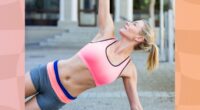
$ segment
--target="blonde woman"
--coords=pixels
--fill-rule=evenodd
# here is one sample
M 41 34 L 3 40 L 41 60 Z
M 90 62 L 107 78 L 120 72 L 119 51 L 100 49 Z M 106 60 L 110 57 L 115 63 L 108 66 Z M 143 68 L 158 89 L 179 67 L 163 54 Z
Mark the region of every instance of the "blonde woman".
M 140 102 L 137 91 L 137 70 L 130 56 L 134 51 L 136 49 L 143 49 L 149 52 L 149 55 L 147 63 L 147 69 L 150 71 L 154 70 L 158 64 L 158 49 L 154 41 L 154 33 L 149 25 L 143 20 L 139 20 L 132 22 L 128 22 L 121 28 L 119 32 L 121 36 L 120 40 L 116 40 L 114 33 L 114 26 L 113 21 L 109 12 L 110 8 L 110 0 L 99 0 L 99 8 L 98 12 L 99 22 L 98 20 L 99 31 L 92 41 L 86 45 L 75 55 L 68 59 L 59 60 L 51 61 L 46 64 L 40 65 L 34 68 L 27 73 L 25 79 L 25 96 L 28 97 L 34 95 L 30 100 L 26 102 L 26 110 L 56 110 L 60 108 L 64 105 L 76 99 L 78 95 L 88 89 L 93 88 L 100 86 L 109 84 L 115 81 L 119 78 L 122 78 L 129 101 L 131 110 L 144 110 Z

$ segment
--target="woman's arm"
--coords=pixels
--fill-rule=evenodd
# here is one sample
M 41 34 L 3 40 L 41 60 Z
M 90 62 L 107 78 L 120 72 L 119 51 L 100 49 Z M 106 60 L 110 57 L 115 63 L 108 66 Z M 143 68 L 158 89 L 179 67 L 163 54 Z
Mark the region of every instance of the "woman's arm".
M 123 79 L 124 86 L 128 97 L 131 109 L 132 110 L 143 110 L 142 106 L 140 102 L 137 90 L 137 73 L 135 65 L 133 63 L 132 68 L 126 76 L 122 77 Z
M 99 38 L 103 36 L 104 37 L 108 37 L 106 38 L 113 37 L 114 35 L 114 24 L 112 18 L 110 14 L 110 0 L 99 0 L 98 3 L 98 23 L 99 31 L 96 37 L 97 38 Z

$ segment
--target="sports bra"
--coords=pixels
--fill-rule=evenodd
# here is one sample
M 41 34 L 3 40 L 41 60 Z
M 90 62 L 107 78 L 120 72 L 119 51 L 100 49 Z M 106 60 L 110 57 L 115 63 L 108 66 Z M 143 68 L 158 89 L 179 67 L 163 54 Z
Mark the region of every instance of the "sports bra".
M 108 38 L 110 39 L 99 40 L 101 41 L 90 42 L 83 47 L 77 54 L 83 62 L 86 65 L 92 76 L 96 85 L 96 86 L 100 86 L 112 83 L 114 81 L 119 77 L 122 72 L 131 60 L 129 56 L 126 58 L 120 63 L 116 65 L 112 64 L 112 63 L 109 59 L 107 53 L 107 48 L 118 41 L 114 38 Z

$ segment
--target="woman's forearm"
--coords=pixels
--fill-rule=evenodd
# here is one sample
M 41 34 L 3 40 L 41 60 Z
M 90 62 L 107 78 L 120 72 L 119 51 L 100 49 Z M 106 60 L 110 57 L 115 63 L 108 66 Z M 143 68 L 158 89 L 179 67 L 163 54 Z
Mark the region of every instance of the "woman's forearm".
M 110 13 L 110 0 L 99 0 L 98 6 L 99 4 L 98 9 L 99 7 L 98 12 L 100 18 L 104 18 L 104 17 L 109 15 Z
M 100 27 L 104 28 L 105 24 L 106 26 L 106 21 L 107 19 L 110 15 L 110 0 L 99 0 L 98 7 L 98 23 Z

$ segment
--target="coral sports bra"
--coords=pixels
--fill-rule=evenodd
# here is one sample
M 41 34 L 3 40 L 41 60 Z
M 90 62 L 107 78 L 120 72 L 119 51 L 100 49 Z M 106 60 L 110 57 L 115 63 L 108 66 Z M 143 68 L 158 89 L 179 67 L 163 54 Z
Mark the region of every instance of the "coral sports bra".
M 116 65 L 112 64 L 108 57 L 107 52 L 107 48 L 116 42 L 118 41 L 114 38 L 108 38 L 110 39 L 100 40 L 102 41 L 91 42 L 84 46 L 77 54 L 86 65 L 90 72 L 95 82 L 96 86 L 99 86 L 109 84 L 116 80 L 120 75 L 125 68 L 131 60 L 129 56 L 120 63 Z

